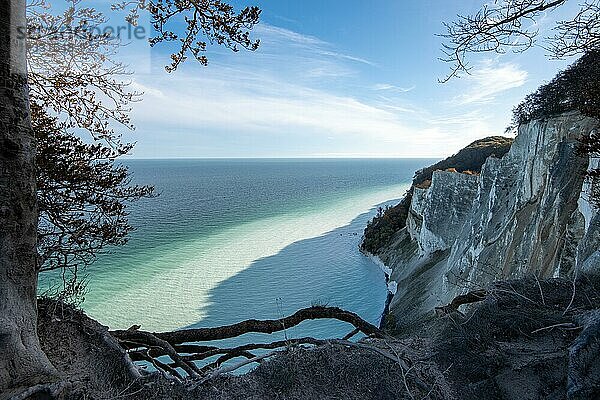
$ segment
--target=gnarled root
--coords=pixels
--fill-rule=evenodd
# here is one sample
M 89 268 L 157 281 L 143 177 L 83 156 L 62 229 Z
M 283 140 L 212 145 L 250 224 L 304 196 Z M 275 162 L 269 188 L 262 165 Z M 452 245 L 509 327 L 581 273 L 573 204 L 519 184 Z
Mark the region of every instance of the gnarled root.
M 139 330 L 138 325 L 126 330 L 118 330 L 110 332 L 128 352 L 133 361 L 147 361 L 163 374 L 179 380 L 184 379 L 176 370 L 180 368 L 186 373 L 188 378 L 197 380 L 206 376 L 209 371 L 219 367 L 224 362 L 241 356 L 247 359 L 244 363 L 261 361 L 268 356 L 256 356 L 250 351 L 261 349 L 275 349 L 300 344 L 319 345 L 326 342 L 311 338 L 293 339 L 262 344 L 249 344 L 229 349 L 195 344 L 193 343 L 218 340 L 236 337 L 248 333 L 264 333 L 269 334 L 287 329 L 297 325 L 306 320 L 323 319 L 335 319 L 352 324 L 355 328 L 351 334 L 360 332 L 372 337 L 384 337 L 384 333 L 375 326 L 363 320 L 357 314 L 333 307 L 310 307 L 298 311 L 290 316 L 275 320 L 259 320 L 251 319 L 233 325 L 211 328 L 201 328 L 159 333 L 152 333 Z M 216 361 L 200 369 L 195 362 L 217 355 L 221 356 Z M 170 362 L 158 361 L 160 356 L 169 356 Z
M 474 290 L 476 291 L 471 291 L 466 294 L 455 297 L 450 304 L 444 306 L 436 307 L 435 310 L 438 315 L 446 315 L 451 314 L 457 312 L 461 312 L 457 309 L 462 305 L 470 304 L 480 302 L 486 299 L 487 295 L 487 291 L 483 290 Z

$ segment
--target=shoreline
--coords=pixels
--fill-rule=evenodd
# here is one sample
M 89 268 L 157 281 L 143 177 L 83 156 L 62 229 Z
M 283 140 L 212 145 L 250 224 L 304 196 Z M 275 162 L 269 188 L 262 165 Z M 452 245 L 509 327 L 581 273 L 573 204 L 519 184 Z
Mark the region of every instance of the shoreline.
M 384 306 L 378 325 L 379 328 L 382 329 L 385 318 L 389 313 L 390 304 L 393 298 L 397 291 L 397 282 L 392 280 L 391 279 L 392 269 L 386 265 L 378 256 L 371 253 L 367 251 L 362 251 L 359 244 L 359 251 L 368 258 L 381 269 L 384 273 L 387 291 L 387 294 Z

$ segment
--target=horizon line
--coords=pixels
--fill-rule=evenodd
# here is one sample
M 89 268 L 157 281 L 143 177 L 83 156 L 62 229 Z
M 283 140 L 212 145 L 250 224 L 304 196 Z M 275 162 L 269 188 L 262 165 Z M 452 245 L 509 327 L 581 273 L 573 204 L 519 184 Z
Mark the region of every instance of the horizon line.
M 390 156 L 313 156 L 281 157 L 275 156 L 253 157 L 174 157 L 137 157 L 123 156 L 120 160 L 362 160 L 391 160 L 414 159 L 442 159 L 446 156 L 432 156 L 412 157 Z

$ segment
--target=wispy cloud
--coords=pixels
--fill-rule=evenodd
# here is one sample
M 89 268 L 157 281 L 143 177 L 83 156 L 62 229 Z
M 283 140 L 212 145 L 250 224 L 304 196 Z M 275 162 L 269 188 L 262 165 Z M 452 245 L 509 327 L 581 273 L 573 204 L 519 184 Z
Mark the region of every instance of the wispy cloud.
M 372 89 L 376 91 L 387 91 L 405 93 L 409 92 L 415 89 L 416 87 L 415 85 L 408 87 L 401 87 L 390 84 L 384 83 L 381 83 L 373 85 Z
M 261 51 L 267 52 L 274 47 L 279 51 L 295 48 L 299 48 L 316 56 L 354 62 L 374 66 L 374 63 L 364 58 L 354 55 L 345 53 L 338 50 L 330 43 L 322 40 L 314 36 L 302 34 L 284 28 L 278 27 L 264 23 L 262 23 L 255 28 L 256 35 L 261 38 L 262 47 Z
M 517 65 L 513 63 L 499 63 L 487 60 L 474 69 L 473 74 L 465 78 L 465 80 L 469 86 L 466 93 L 456 97 L 454 101 L 461 105 L 480 103 L 486 103 L 494 100 L 500 94 L 508 90 L 522 86 L 527 82 L 528 73 Z
M 396 110 L 387 109 L 358 99 L 354 96 L 337 94 L 327 89 L 326 82 L 348 77 L 355 74 L 351 64 L 375 65 L 368 60 L 343 53 L 330 44 L 318 38 L 267 24 L 261 24 L 256 29 L 256 36 L 261 38 L 261 50 L 241 59 L 236 66 L 213 62 L 211 67 L 200 72 L 180 70 L 163 82 L 152 76 L 146 78 L 138 77 L 133 87 L 146 93 L 144 102 L 135 105 L 135 119 L 146 126 L 159 127 L 163 130 L 225 130 L 258 134 L 272 132 L 308 132 L 331 135 L 354 135 L 389 142 L 397 142 L 410 139 L 410 129 L 404 125 Z
M 134 120 L 140 131 L 149 133 L 156 144 L 138 141 L 139 156 L 185 157 L 212 156 L 316 156 L 400 156 L 405 157 L 442 156 L 455 151 L 474 139 L 493 133 L 488 120 L 476 111 L 458 110 L 441 97 L 425 103 L 413 102 L 419 95 L 415 86 L 405 86 L 389 83 L 373 83 L 360 77 L 361 71 L 378 68 L 368 60 L 346 54 L 332 45 L 316 37 L 269 25 L 262 24 L 257 35 L 264 44 L 259 52 L 246 54 L 242 57 L 214 59 L 208 69 L 187 64 L 175 74 L 168 76 L 154 74 L 136 77 L 133 88 L 146 93 L 144 101 L 135 105 Z M 520 86 L 527 75 L 513 64 L 496 65 L 489 63 L 469 79 L 470 90 L 459 98 L 472 109 L 511 87 Z M 450 90 L 449 85 L 439 89 Z
M 273 77 L 262 76 L 251 79 L 242 78 L 239 71 L 223 71 L 229 77 L 241 77 L 224 81 L 217 76 L 197 78 L 186 76 L 171 77 L 164 85 L 145 82 L 136 82 L 136 88 L 146 91 L 145 100 L 135 107 L 135 118 L 149 125 L 191 130 L 224 129 L 260 134 L 266 132 L 288 132 L 300 129 L 337 135 L 357 135 L 390 142 L 396 142 L 410 140 L 410 131 L 402 122 L 396 113 L 362 102 L 357 99 L 283 82 Z
M 143 121 L 143 131 L 154 130 L 168 137 L 180 131 L 199 134 L 219 132 L 219 136 L 223 138 L 247 135 L 258 142 L 264 137 L 283 142 L 303 139 L 316 144 L 325 139 L 330 147 L 325 151 L 296 154 L 306 156 L 359 156 L 404 157 L 439 156 L 458 150 L 468 142 L 492 133 L 486 119 L 475 113 L 440 116 L 427 111 L 388 106 L 282 81 L 278 77 L 257 75 L 245 76 L 235 69 L 220 69 L 218 73 L 197 77 L 185 75 L 171 76 L 167 82 L 138 82 L 136 87 L 147 92 L 144 102 L 136 104 L 134 116 L 137 121 Z M 346 143 L 358 143 L 354 147 Z M 231 77 L 226 81 L 223 76 Z
M 284 28 L 278 27 L 264 23 L 261 23 L 254 28 L 254 32 L 256 36 L 261 38 L 261 42 L 265 43 L 286 41 L 286 42 L 297 45 L 314 46 L 323 46 L 328 45 L 328 43 L 316 37 L 309 35 L 301 34 Z
M 368 65 L 372 66 L 376 66 L 376 64 L 366 59 L 341 53 L 337 52 L 330 51 L 324 50 L 319 50 L 319 54 L 336 58 L 343 59 Z

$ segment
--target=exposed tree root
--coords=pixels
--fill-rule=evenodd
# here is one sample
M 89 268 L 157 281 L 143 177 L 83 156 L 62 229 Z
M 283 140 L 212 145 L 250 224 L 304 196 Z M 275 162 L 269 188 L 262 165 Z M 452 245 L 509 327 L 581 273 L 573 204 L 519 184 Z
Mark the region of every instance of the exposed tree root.
M 197 386 L 226 373 L 232 372 L 244 366 L 254 362 L 260 362 L 264 359 L 272 356 L 278 353 L 274 350 L 273 352 L 267 353 L 260 356 L 249 358 L 237 364 L 229 366 L 224 366 L 214 370 L 201 379 L 198 383 L 193 385 L 190 389 L 194 389 Z
M 259 320 L 251 319 L 231 325 L 221 327 L 189 329 L 155 334 L 159 338 L 173 344 L 177 344 L 210 341 L 236 337 L 246 333 L 264 333 L 269 334 L 287 329 L 297 325 L 306 320 L 323 319 L 335 319 L 352 324 L 362 332 L 370 336 L 383 337 L 383 332 L 375 326 L 365 321 L 356 314 L 336 307 L 324 307 L 316 306 L 299 310 L 290 316 L 275 320 Z M 137 333 L 144 331 L 131 329 L 110 332 L 119 339 L 130 339 L 134 340 L 140 337 Z
M 480 302 L 486 299 L 487 295 L 488 294 L 486 290 L 474 290 L 476 291 L 471 291 L 464 295 L 460 295 L 453 299 L 451 303 L 447 305 L 435 308 L 436 312 L 440 315 L 446 315 L 454 313 L 459 312 L 458 308 L 462 305 L 470 304 Z
M 177 367 L 181 368 L 192 378 L 199 378 L 200 371 L 194 363 L 185 361 L 169 342 L 160 338 L 156 335 L 148 332 L 133 330 L 126 331 L 127 332 L 136 332 L 137 338 L 137 342 L 149 348 L 148 355 L 149 357 L 152 348 L 158 348 L 160 349 L 173 360 Z
M 227 367 L 227 373 L 251 362 L 259 362 L 276 352 L 265 355 L 257 356 L 250 351 L 262 349 L 266 350 L 305 344 L 314 345 L 323 345 L 326 341 L 310 338 L 293 339 L 260 344 L 252 343 L 233 348 L 223 348 L 201 345 L 194 343 L 232 338 L 248 333 L 264 333 L 269 334 L 285 330 L 307 320 L 322 319 L 335 319 L 352 324 L 356 328 L 345 339 L 361 332 L 371 337 L 384 337 L 384 333 L 375 326 L 367 322 L 354 313 L 337 308 L 316 306 L 300 310 L 290 316 L 275 320 L 259 320 L 251 319 L 236 324 L 220 327 L 191 329 L 160 333 L 152 333 L 139 330 L 138 325 L 126 330 L 118 330 L 110 332 L 127 351 L 133 361 L 145 361 L 150 363 L 160 372 L 171 379 L 181 380 L 185 379 L 176 368 L 181 368 L 190 379 L 201 380 L 214 373 L 215 369 L 224 370 L 221 366 L 224 362 L 240 357 L 247 358 L 237 367 L 231 366 Z M 200 368 L 194 363 L 215 356 L 220 356 L 216 361 Z M 166 355 L 172 360 L 167 362 L 157 359 Z

